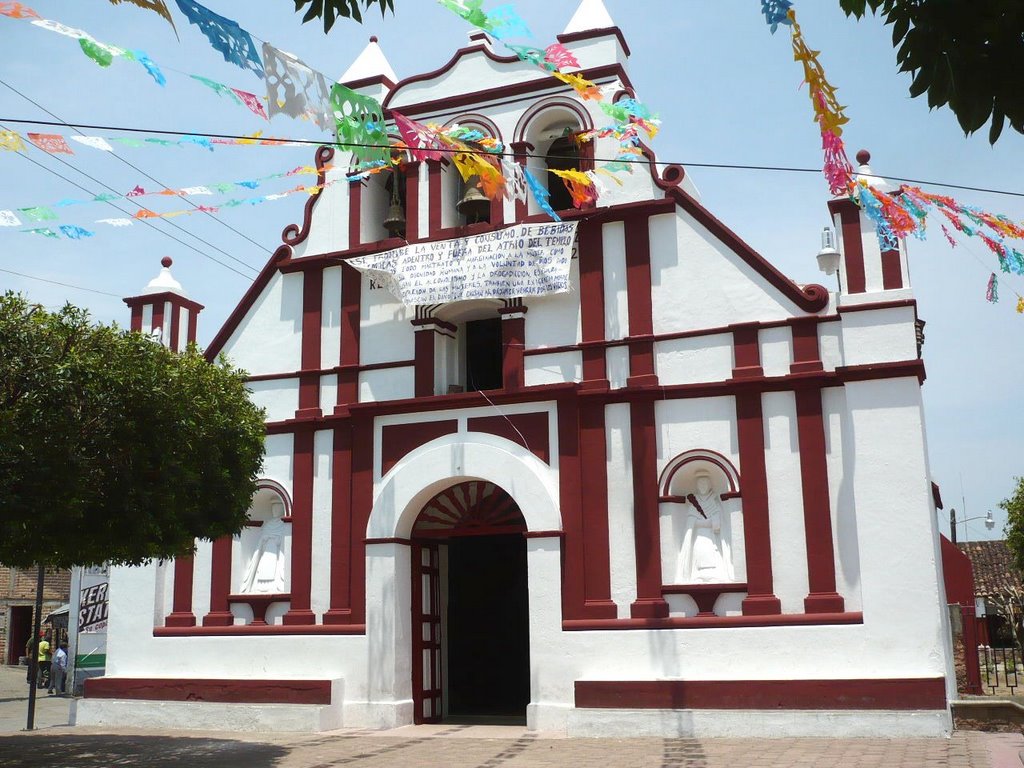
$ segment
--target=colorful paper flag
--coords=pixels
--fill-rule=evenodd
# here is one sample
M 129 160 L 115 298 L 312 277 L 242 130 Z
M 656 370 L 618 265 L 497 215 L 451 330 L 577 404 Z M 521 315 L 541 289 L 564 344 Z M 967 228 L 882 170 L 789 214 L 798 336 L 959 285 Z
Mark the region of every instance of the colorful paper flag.
M 579 62 L 575 55 L 567 49 L 560 43 L 556 42 L 548 46 L 545 50 L 545 60 L 560 69 L 563 69 L 567 67 L 580 68 Z
M 0 2 L 0 15 L 2 15 L 17 19 L 39 19 L 40 17 L 35 11 L 19 2 L 10 1 Z
M 59 217 L 47 206 L 38 206 L 34 207 L 17 209 L 24 214 L 27 218 L 38 222 L 55 220 Z
M 117 227 L 127 227 L 132 225 L 132 220 L 128 218 L 108 218 L 106 219 L 97 220 L 97 223 L 102 223 Z
M 36 228 L 34 229 L 30 229 L 20 230 L 21 232 L 36 234 L 46 237 L 57 239 L 59 239 L 59 234 L 51 228 Z
M 28 133 L 27 136 L 32 143 L 42 150 L 51 154 L 55 154 L 60 153 L 72 155 L 74 154 L 70 147 L 62 136 L 58 134 L 50 134 Z
M 219 95 L 225 96 L 237 103 L 242 104 L 241 100 L 235 93 L 233 89 L 219 82 L 197 75 L 193 74 L 189 76 L 208 87 Z
M 8 151 L 23 151 L 27 149 L 19 134 L 13 131 L 0 129 L 0 149 Z
M 254 94 L 234 88 L 230 89 L 242 102 L 252 112 L 265 120 L 270 120 L 264 109 L 260 99 Z
M 548 200 L 550 195 L 548 189 L 537 180 L 535 176 L 530 172 L 528 168 L 523 167 L 523 171 L 527 184 L 537 203 L 540 208 L 555 221 L 562 221 L 558 214 L 551 207 Z
M 112 4 L 117 5 L 122 2 L 127 2 L 143 9 L 153 11 L 165 19 L 172 27 L 177 38 L 178 35 L 174 21 L 165 3 L 165 0 L 109 0 Z
M 178 7 L 191 23 L 196 25 L 207 38 L 214 49 L 221 53 L 226 61 L 254 72 L 262 78 L 264 74 L 264 68 L 251 36 L 234 21 L 221 16 L 193 0 L 176 0 Z
M 113 148 L 106 140 L 101 137 L 89 136 L 82 136 L 74 135 L 69 138 L 79 143 L 92 148 L 108 152 L 112 152 Z
M 990 276 L 987 286 L 986 293 L 986 300 L 991 303 L 997 303 L 999 299 L 998 294 L 998 282 L 996 274 L 993 272 Z
M 282 113 L 294 118 L 309 117 L 324 131 L 334 126 L 330 108 L 330 91 L 324 76 L 306 65 L 292 54 L 280 50 L 265 42 L 262 49 L 264 62 L 264 75 L 270 116 Z
M 67 238 L 75 240 L 94 236 L 94 233 L 81 227 L 74 225 L 60 225 L 59 229 Z
M 336 124 L 337 138 L 343 149 L 351 151 L 358 164 L 362 166 L 377 162 L 387 162 L 390 158 L 390 144 L 385 128 L 381 104 L 371 97 L 361 95 L 337 82 L 332 88 L 330 101 Z
M 20 226 L 22 223 L 11 210 L 0 210 L 0 226 Z

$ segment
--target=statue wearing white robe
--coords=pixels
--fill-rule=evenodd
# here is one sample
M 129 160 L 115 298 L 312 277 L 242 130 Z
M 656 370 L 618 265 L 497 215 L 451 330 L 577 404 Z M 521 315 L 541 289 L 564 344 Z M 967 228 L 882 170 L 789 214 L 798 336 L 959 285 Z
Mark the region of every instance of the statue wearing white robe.
M 734 578 L 728 542 L 722 535 L 722 523 L 724 512 L 720 497 L 713 488 L 710 477 L 705 471 L 697 475 L 695 492 L 687 495 L 685 529 L 676 572 L 676 583 L 715 583 L 732 582 Z
M 282 519 L 283 505 L 276 503 L 272 507 L 273 517 L 260 527 L 260 536 L 255 550 L 248 563 L 242 579 L 240 594 L 280 594 L 285 592 L 285 539 L 289 531 L 289 524 Z

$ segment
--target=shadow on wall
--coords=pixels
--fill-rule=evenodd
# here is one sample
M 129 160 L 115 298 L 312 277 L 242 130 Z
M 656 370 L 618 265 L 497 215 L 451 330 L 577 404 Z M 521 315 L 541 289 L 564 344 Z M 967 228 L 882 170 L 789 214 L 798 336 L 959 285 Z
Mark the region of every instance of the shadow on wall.
M 0 739 L 0 750 L 5 768 L 46 768 L 57 765 L 73 765 L 77 768 L 107 768 L 114 765 L 144 765 L 150 768 L 168 768 L 182 766 L 194 768 L 269 768 L 275 765 L 288 754 L 288 749 L 278 745 L 219 739 L 157 736 L 113 736 L 109 735 L 81 736 L 64 734 L 59 736 L 18 735 Z

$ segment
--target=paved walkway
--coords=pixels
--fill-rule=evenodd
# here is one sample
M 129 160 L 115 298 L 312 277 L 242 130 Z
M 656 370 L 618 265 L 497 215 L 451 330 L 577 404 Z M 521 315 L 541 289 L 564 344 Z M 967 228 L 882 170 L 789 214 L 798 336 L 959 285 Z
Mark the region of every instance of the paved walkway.
M 152 768 L 330 768 L 346 766 L 365 768 L 402 765 L 417 768 L 559 768 L 596 765 L 611 768 L 926 768 L 1024 768 L 1018 755 L 1024 748 L 1024 738 L 1019 734 L 987 734 L 976 732 L 956 732 L 951 739 L 572 739 L 528 732 L 516 726 L 413 726 L 386 731 L 343 730 L 318 734 L 237 734 L 67 727 L 68 700 L 43 695 L 38 702 L 36 732 L 24 733 L 27 692 L 23 670 L 0 667 L 0 765 L 4 768 L 108 768 L 113 765 Z

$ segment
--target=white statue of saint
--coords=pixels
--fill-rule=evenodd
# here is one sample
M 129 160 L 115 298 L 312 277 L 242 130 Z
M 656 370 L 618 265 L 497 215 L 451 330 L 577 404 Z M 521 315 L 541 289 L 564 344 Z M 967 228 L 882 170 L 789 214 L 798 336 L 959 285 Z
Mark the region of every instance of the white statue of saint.
M 242 579 L 240 594 L 280 594 L 285 592 L 285 551 L 284 546 L 289 524 L 283 520 L 284 506 L 280 501 L 271 503 L 271 518 L 260 527 L 260 535 L 257 546 L 248 563 Z
M 719 494 L 715 491 L 709 472 L 699 469 L 695 476 L 695 492 L 686 495 L 686 507 L 685 532 L 679 557 L 675 583 L 719 583 L 734 581 L 728 542 L 722 538 L 722 522 L 724 511 Z

